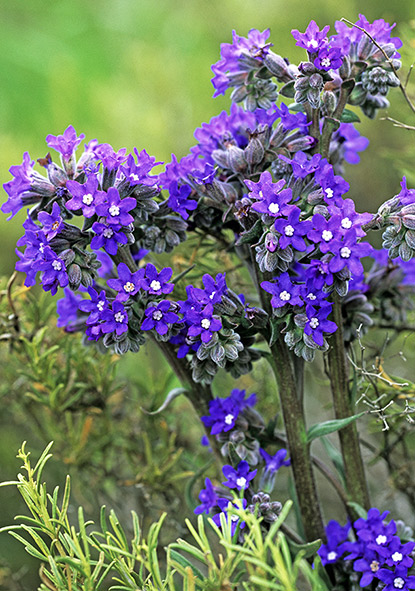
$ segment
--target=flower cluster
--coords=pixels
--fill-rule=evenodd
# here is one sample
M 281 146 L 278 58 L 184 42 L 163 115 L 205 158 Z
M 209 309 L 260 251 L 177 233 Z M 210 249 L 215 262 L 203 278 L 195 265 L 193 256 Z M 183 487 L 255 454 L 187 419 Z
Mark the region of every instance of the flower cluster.
M 386 585 L 385 589 L 415 589 L 415 576 L 407 573 L 414 563 L 411 555 L 415 547 L 415 541 L 402 542 L 401 538 L 397 535 L 397 526 L 394 520 L 388 522 L 384 521 L 390 512 L 386 511 L 381 514 L 377 508 L 371 508 L 365 519 L 360 518 L 354 522 L 353 527 L 356 534 L 355 541 L 348 541 L 348 535 L 351 528 L 350 524 L 342 527 L 335 521 L 330 521 L 326 529 L 327 543 L 321 546 L 318 553 L 324 565 L 337 563 L 341 558 L 345 561 L 352 561 L 354 571 L 361 573 L 360 586 L 365 587 L 373 582 L 381 582 Z

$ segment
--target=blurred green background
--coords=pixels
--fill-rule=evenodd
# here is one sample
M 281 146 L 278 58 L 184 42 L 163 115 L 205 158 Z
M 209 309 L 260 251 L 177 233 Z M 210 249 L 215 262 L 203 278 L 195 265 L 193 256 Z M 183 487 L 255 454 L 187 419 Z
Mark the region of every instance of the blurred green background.
M 340 9 L 338 1 L 308 2 L 301 0 L 96 0 L 15 0 L 0 5 L 1 34 L 0 39 L 0 183 L 9 181 L 9 166 L 21 163 L 23 151 L 28 151 L 33 159 L 44 156 L 47 150 L 44 139 L 47 134 L 60 134 L 70 124 L 89 138 L 111 143 L 117 150 L 121 147 L 145 149 L 159 160 L 169 161 L 172 151 L 179 157 L 185 154 L 193 143 L 193 130 L 230 105 L 226 97 L 212 99 L 211 64 L 218 60 L 220 43 L 230 42 L 232 29 L 245 36 L 250 28 L 270 28 L 275 51 L 295 62 L 304 58 L 303 51 L 295 46 L 290 30 L 294 28 L 304 31 L 311 18 L 321 27 L 343 17 L 355 21 L 363 3 L 356 0 L 343 0 Z M 359 130 L 370 139 L 370 147 L 362 156 L 360 166 L 347 168 L 348 179 L 352 184 L 351 195 L 356 199 L 360 210 L 371 210 L 398 191 L 402 171 L 415 186 L 413 135 L 379 119 L 374 122 L 363 120 Z M 397 23 L 396 33 L 406 39 L 404 77 L 415 56 L 415 31 L 413 1 L 366 0 L 363 11 L 369 20 L 380 18 Z M 0 409 L 0 479 L 13 478 L 17 467 L 15 456 L 17 447 L 30 431 L 25 425 L 26 417 L 22 417 L 14 424 L 7 425 Z M 9 222 L 1 215 L 0 275 L 10 274 L 15 264 L 14 248 L 25 216 L 23 212 Z M 388 95 L 392 103 L 389 115 L 414 125 L 415 121 L 397 89 Z M 3 506 L 0 524 L 10 523 L 18 503 L 16 496 L 2 493 L 2 503 L 10 501 L 9 508 Z M 127 378 L 134 365 L 127 360 L 120 363 L 119 376 Z M 7 541 L 3 539 L 0 549 L 4 551 Z M 2 202 L 7 197 L 2 190 Z M 190 412 L 183 402 L 183 409 Z

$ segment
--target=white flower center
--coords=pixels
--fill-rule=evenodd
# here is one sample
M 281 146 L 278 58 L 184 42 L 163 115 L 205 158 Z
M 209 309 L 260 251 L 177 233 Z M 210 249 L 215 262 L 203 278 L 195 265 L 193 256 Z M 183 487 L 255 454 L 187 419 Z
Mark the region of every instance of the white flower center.
M 109 212 L 112 217 L 118 216 L 120 213 L 120 209 L 118 206 L 114 205 L 113 205 L 109 208 Z
M 307 299 L 311 300 L 313 301 L 317 299 L 317 296 L 313 293 L 312 292 L 306 295 Z
M 309 42 L 309 46 L 314 49 L 317 49 L 319 44 L 318 45 L 318 41 L 314 39 L 313 39 Z
M 154 291 L 159 291 L 161 288 L 161 283 L 157 280 L 152 280 L 150 284 L 150 288 Z
M 122 323 L 124 319 L 124 314 L 121 312 L 117 312 L 114 316 L 115 321 L 119 323 Z
M 236 481 L 237 486 L 241 488 L 245 487 L 247 481 L 245 477 L 238 477 Z
M 211 322 L 209 319 L 205 318 L 203 320 L 202 318 L 201 324 L 202 328 L 206 329 L 206 330 L 210 328 Z
M 381 534 L 377 536 L 376 540 L 375 540 L 377 545 L 380 545 L 386 543 L 387 539 L 388 538 L 384 535 L 381 535 Z
M 379 562 L 374 560 L 370 565 L 370 567 L 371 571 L 375 573 L 376 572 L 379 570 Z
M 345 229 L 350 229 L 352 225 L 352 221 L 347 217 L 346 217 L 342 219 L 341 224 L 342 228 Z
M 350 258 L 351 254 L 351 252 L 350 248 L 346 247 L 342 247 L 340 251 L 340 254 L 342 258 Z
M 139 181 L 140 179 L 139 175 L 135 173 L 134 173 L 130 175 L 130 179 L 134 180 L 135 181 Z
M 394 587 L 398 589 L 402 589 L 404 587 L 405 583 L 404 579 L 400 577 L 396 577 L 393 582 Z
M 291 298 L 291 294 L 285 290 L 281 292 L 280 291 L 279 298 L 284 301 L 289 301 Z
M 324 230 L 322 233 L 322 239 L 327 242 L 331 240 L 333 237 L 333 235 L 331 231 L 329 230 Z
M 44 244 L 40 244 L 39 247 L 39 252 L 42 253 L 44 252 Z
M 97 308 L 100 312 L 101 311 L 104 309 L 105 303 L 103 300 L 100 300 L 97 304 Z
M 328 553 L 327 558 L 329 561 L 333 561 L 336 560 L 337 557 L 337 553 L 333 551 L 332 551 Z
M 213 299 L 216 293 L 216 291 L 214 291 L 210 294 L 209 299 Z
M 234 415 L 230 414 L 229 414 L 225 417 L 224 421 L 227 425 L 231 425 L 234 419 Z
M 293 236 L 294 232 L 294 227 L 291 225 L 287 225 L 284 231 L 286 236 Z
M 317 317 L 314 317 L 310 319 L 310 325 L 313 330 L 319 326 L 319 321 Z
M 112 229 L 108 228 L 106 228 L 103 232 L 103 236 L 108 239 L 112 237 L 114 233 Z
M 54 270 L 59 271 L 62 269 L 62 264 L 58 260 L 54 260 L 52 263 L 52 268 L 53 266 Z
M 51 227 L 53 231 L 58 229 L 59 227 L 60 222 L 61 221 L 57 220 L 52 224 L 52 227 Z
M 232 515 L 231 517 L 231 521 L 234 522 L 238 521 L 238 519 L 239 519 L 237 515 Z
M 135 286 L 132 282 L 128 281 L 123 287 L 125 292 L 127 292 L 129 293 L 135 290 Z
M 327 198 L 332 198 L 334 194 L 333 190 L 331 188 L 327 188 L 326 187 L 325 192 Z
M 83 203 L 88 206 L 93 202 L 93 195 L 89 193 L 88 193 L 84 195 L 82 199 Z
M 160 321 L 162 319 L 163 315 L 163 313 L 159 310 L 157 310 L 153 312 L 152 316 L 155 321 Z
M 330 67 L 331 63 L 331 61 L 328 57 L 321 59 L 321 65 L 324 67 Z
M 275 214 L 279 212 L 279 207 L 278 203 L 272 202 L 274 203 L 270 203 L 269 207 L 268 205 L 268 210 L 273 214 Z
M 391 557 L 394 562 L 398 562 L 402 561 L 403 556 L 401 552 L 396 551 Z

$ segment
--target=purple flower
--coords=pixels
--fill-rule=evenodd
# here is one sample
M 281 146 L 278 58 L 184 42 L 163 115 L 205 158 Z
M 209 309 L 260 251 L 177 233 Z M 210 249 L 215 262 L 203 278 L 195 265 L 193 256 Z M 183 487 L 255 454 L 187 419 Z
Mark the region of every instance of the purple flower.
M 298 151 L 291 160 L 285 156 L 281 154 L 277 157 L 292 166 L 293 174 L 296 178 L 304 179 L 310 174 L 316 171 L 320 165 L 321 155 L 319 154 L 315 154 L 310 158 L 303 151 Z
M 330 245 L 336 238 L 336 234 L 340 221 L 339 216 L 335 216 L 327 220 L 322 214 L 315 214 L 312 219 L 313 229 L 308 231 L 307 236 L 309 240 L 318 244 L 321 252 L 326 254 L 330 249 Z
M 362 225 L 367 223 L 373 218 L 373 214 L 365 213 L 360 214 L 355 211 L 355 202 L 351 199 L 346 199 L 341 201 L 341 207 L 337 207 L 336 205 L 329 205 L 328 210 L 332 217 L 335 216 L 340 216 L 340 226 L 338 229 L 338 233 L 344 236 L 352 228 L 356 231 L 356 236 L 361 237 L 365 236 L 366 234 L 362 229 Z
M 378 19 L 371 23 L 366 19 L 365 15 L 359 14 L 359 18 L 355 24 L 366 31 L 381 45 L 392 43 L 398 50 L 402 45 L 402 41 L 397 37 L 391 37 L 390 34 L 396 24 L 390 25 L 382 19 Z M 355 27 L 351 27 L 342 21 L 336 21 L 335 27 L 338 34 L 332 37 L 332 40 L 335 45 L 341 47 L 346 54 L 352 47 L 356 46 L 362 37 L 365 37 L 365 33 L 361 30 Z M 391 57 L 398 58 L 399 54 L 397 52 Z
M 152 306 L 146 309 L 145 314 L 145 318 L 141 326 L 142 331 L 151 330 L 155 328 L 156 332 L 160 335 L 165 335 L 168 331 L 171 325 L 179 321 L 178 315 L 171 311 L 170 312 L 171 304 L 168 300 L 163 300 L 156 306 Z
M 332 305 L 329 302 L 325 303 L 318 309 L 310 305 L 306 306 L 307 321 L 304 330 L 305 334 L 310 335 L 318 346 L 323 346 L 324 342 L 324 333 L 333 333 L 337 330 L 337 326 L 334 322 L 327 320 L 327 318 L 331 312 Z
M 236 533 L 237 528 L 242 529 L 245 527 L 246 523 L 240 520 L 240 518 L 235 514 L 231 514 L 231 508 L 241 509 L 241 508 L 245 509 L 247 505 L 246 499 L 242 499 L 241 501 L 236 501 L 232 502 L 227 499 L 218 499 L 217 504 L 221 511 L 219 514 L 214 515 L 212 519 L 217 526 L 221 528 L 221 515 L 224 515 L 226 523 L 231 522 L 231 537 Z
M 64 262 L 50 249 L 44 249 L 44 258 L 34 263 L 34 268 L 38 271 L 42 271 L 42 286 L 45 291 L 49 291 L 50 289 L 52 295 L 56 294 L 58 287 L 66 287 L 69 282 Z
M 257 61 L 259 67 L 268 52 L 271 44 L 265 42 L 269 36 L 269 28 L 261 33 L 255 29 L 251 29 L 248 34 L 247 38 L 238 36 L 234 30 L 232 34 L 233 40 L 232 44 L 225 43 L 221 45 L 221 60 L 212 65 L 212 70 L 215 75 L 212 79 L 212 83 L 215 89 L 214 97 L 225 93 L 228 87 L 232 85 L 232 78 L 240 72 L 246 72 L 256 67 L 252 64 L 252 60 Z M 241 60 L 244 56 L 250 58 L 249 65 Z
M 273 217 L 277 217 L 288 214 L 291 208 L 288 204 L 292 198 L 292 188 L 282 189 L 286 182 L 283 178 L 281 180 L 270 185 L 266 182 L 263 186 L 262 190 L 259 190 L 258 195 L 259 200 L 252 205 L 251 209 L 260 213 Z M 261 173 L 260 184 L 262 178 L 265 173 Z
M 217 504 L 218 498 L 212 483 L 209 478 L 205 478 L 205 484 L 206 488 L 201 490 L 198 497 L 201 502 L 199 506 L 194 509 L 194 514 L 199 514 L 204 513 L 209 514 L 211 509 Z
M 114 301 L 112 304 L 112 310 L 108 309 L 103 312 L 102 317 L 103 322 L 100 326 L 102 333 L 106 334 L 115 332 L 116 336 L 119 336 L 124 333 L 128 330 L 128 316 L 127 312 L 122 304 L 118 301 Z
M 207 343 L 211 340 L 213 333 L 218 331 L 222 328 L 222 324 L 221 320 L 213 315 L 213 304 L 207 304 L 204 309 L 199 311 L 195 310 L 190 310 L 186 315 L 186 321 L 191 323 L 188 330 L 188 336 L 195 337 L 200 336 L 203 343 Z
M 316 58 L 314 60 L 314 64 L 318 69 L 326 71 L 339 69 L 342 64 L 343 60 L 343 53 L 339 47 L 334 47 L 330 48 L 326 47 L 321 47 Z
M 329 269 L 329 264 L 328 260 L 312 259 L 308 267 L 307 278 L 307 285 L 312 291 L 319 290 L 323 288 L 323 286 L 331 286 L 334 280 L 333 273 Z
M 291 460 L 286 458 L 288 453 L 286 449 L 282 448 L 273 456 L 269 455 L 266 451 L 261 448 L 260 453 L 265 462 L 265 471 L 270 473 L 274 473 L 278 471 L 282 466 L 291 466 Z
M 149 186 L 154 186 L 158 180 L 158 175 L 152 176 L 149 173 L 153 167 L 163 163 L 161 162 L 156 162 L 155 157 L 150 156 L 144 149 L 139 153 L 137 147 L 133 149 L 137 159 L 137 164 L 132 154 L 128 155 L 125 165 L 121 166 L 121 170 L 130 185 L 134 186 L 138 184 Z
M 394 536 L 388 545 L 387 549 L 389 554 L 385 558 L 386 564 L 391 567 L 400 566 L 408 568 L 412 566 L 414 562 L 410 555 L 414 549 L 415 545 L 415 542 L 411 541 L 404 544 L 402 544 L 398 536 Z
M 298 128 L 302 133 L 307 134 L 308 128 L 311 124 L 304 113 L 290 113 L 288 106 L 283 103 L 281 103 L 279 108 L 275 106 L 275 113 L 280 117 L 282 126 L 284 130 L 288 131 L 293 130 Z
M 86 321 L 86 325 L 96 325 L 100 323 L 103 318 L 103 313 L 109 309 L 109 304 L 106 297 L 105 291 L 103 289 L 99 294 L 94 288 L 90 287 L 87 289 L 90 299 L 84 299 L 79 302 L 78 306 L 81 311 L 90 314 Z
M 76 294 L 69 288 L 64 288 L 64 296 L 57 301 L 57 312 L 58 316 L 57 325 L 59 327 L 64 327 L 70 330 L 71 325 L 77 321 L 77 313 L 79 304 L 82 300 L 82 295 Z
M 133 273 L 125 263 L 120 263 L 117 268 L 118 274 L 118 279 L 110 279 L 106 282 L 110 287 L 118 292 L 116 299 L 118 301 L 123 302 L 135 295 L 144 284 L 144 269 L 140 269 Z
M 33 169 L 34 161 L 31 160 L 28 152 L 25 152 L 23 156 L 23 160 L 21 165 L 15 165 L 10 167 L 9 172 L 15 177 L 10 181 L 2 185 L 4 189 L 10 198 L 2 205 L 1 210 L 4 213 L 10 213 L 9 220 L 24 206 L 23 194 L 31 189 L 32 178 L 34 173 Z M 39 194 L 39 198 L 34 201 L 40 201 L 41 196 Z
M 81 184 L 76 181 L 68 180 L 66 184 L 67 189 L 71 192 L 72 198 L 67 201 L 65 205 L 68 210 L 75 211 L 82 210 L 82 214 L 87 218 L 90 218 L 95 215 L 96 211 L 101 205 L 102 208 L 106 198 L 106 194 L 104 191 L 98 190 L 98 179 L 96 175 L 89 175 L 85 183 Z
M 153 295 L 157 295 L 168 294 L 172 292 L 174 288 L 174 284 L 168 282 L 172 276 L 172 270 L 169 266 L 164 268 L 158 273 L 156 268 L 152 263 L 148 263 L 145 268 L 144 272 L 145 272 L 142 283 L 142 289 Z
M 343 544 L 347 539 L 351 524 L 349 523 L 342 527 L 339 523 L 332 519 L 326 526 L 326 531 L 327 543 L 322 545 L 317 552 L 321 559 L 323 566 L 337 562 L 339 558 L 343 555 L 346 549 Z
M 356 242 L 356 232 L 354 229 L 350 229 L 343 241 L 337 239 L 331 242 L 329 248 L 330 252 L 334 254 L 329 263 L 329 269 L 332 273 L 336 273 L 347 267 L 352 275 L 360 275 L 363 271 L 363 267 L 360 259 L 371 254 L 372 248 L 370 244 L 366 242 Z
M 169 197 L 167 204 L 172 210 L 180 214 L 183 219 L 187 220 L 189 216 L 187 210 L 192 211 L 197 208 L 197 201 L 188 198 L 192 190 L 190 186 L 186 185 L 181 185 L 179 188 L 177 181 L 173 181 L 168 187 L 169 193 Z
M 243 490 L 248 488 L 251 480 L 256 476 L 257 470 L 250 472 L 250 468 L 248 463 L 243 460 L 238 465 L 236 469 L 229 465 L 225 465 L 222 469 L 223 474 L 227 480 L 223 484 L 230 488 L 236 488 L 239 490 Z
M 315 174 L 315 183 L 320 185 L 322 190 L 324 201 L 329 205 L 334 203 L 340 207 L 342 207 L 342 202 L 341 198 L 350 188 L 349 184 L 339 175 L 334 175 L 333 168 L 324 158 L 320 163 L 320 165 Z
M 63 222 L 62 218 L 60 214 L 60 208 L 58 204 L 54 201 L 51 215 L 43 211 L 39 212 L 38 217 L 39 222 L 43 225 L 43 232 L 44 232 L 48 241 L 52 240 L 63 228 Z
M 118 246 L 127 244 L 128 240 L 126 234 L 120 230 L 122 230 L 121 225 L 95 222 L 93 223 L 92 228 L 96 235 L 92 238 L 90 247 L 94 250 L 98 250 L 103 247 L 110 255 L 115 255 L 118 250 Z
M 254 406 L 257 401 L 257 395 L 254 393 L 250 394 L 245 400 L 246 395 L 246 391 L 238 389 L 233 389 L 227 399 L 233 402 L 240 411 L 244 410 L 245 408 Z
M 292 306 L 303 306 L 303 301 L 301 297 L 301 286 L 292 283 L 289 273 L 285 272 L 276 278 L 275 284 L 268 281 L 263 281 L 261 284 L 262 289 L 272 294 L 271 302 L 272 308 L 280 308 L 288 304 Z
M 408 569 L 402 566 L 397 566 L 394 572 L 387 569 L 380 569 L 377 573 L 377 578 L 381 581 L 386 585 L 383 589 L 383 591 L 395 591 L 398 589 L 402 591 L 406 591 L 411 589 L 415 589 L 415 576 L 408 575 Z
M 103 143 L 95 146 L 93 150 L 96 158 L 101 161 L 103 165 L 108 171 L 112 171 L 119 168 L 125 161 L 126 148 L 122 148 L 117 152 L 115 152 L 111 145 L 107 143 Z
M 291 33 L 296 41 L 296 45 L 305 49 L 312 54 L 317 52 L 328 44 L 327 34 L 330 28 L 328 24 L 320 31 L 318 26 L 314 20 L 311 20 L 305 32 L 301 33 L 294 28 Z
M 211 427 L 211 434 L 214 435 L 231 430 L 234 426 L 241 410 L 238 404 L 230 397 L 224 398 L 226 399 L 217 398 L 209 402 L 209 415 L 201 417 L 203 424 L 207 427 Z
M 356 164 L 360 162 L 360 157 L 358 153 L 365 150 L 369 146 L 369 141 L 366 137 L 362 136 L 352 123 L 341 123 L 339 128 L 333 136 L 333 140 L 340 138 L 341 142 L 340 146 L 344 160 L 350 164 Z
M 78 137 L 73 126 L 69 125 L 66 129 L 62 135 L 55 136 L 50 134 L 46 137 L 46 141 L 49 147 L 55 150 L 61 154 L 64 160 L 68 160 L 72 157 L 74 152 L 85 137 L 85 134 L 82 134 Z
M 379 554 L 372 550 L 370 550 L 365 547 L 363 551 L 365 555 L 361 558 L 357 558 L 353 564 L 353 569 L 357 572 L 361 572 L 363 573 L 359 583 L 360 587 L 365 587 L 371 583 L 372 583 L 373 579 L 377 579 L 379 569 L 384 563 L 383 559 L 379 555 Z M 348 545 L 346 544 L 346 550 Z
M 121 199 L 118 190 L 114 187 L 109 187 L 107 194 L 107 201 L 97 206 L 96 213 L 100 216 L 104 216 L 109 224 L 115 224 L 123 226 L 127 226 L 132 223 L 133 223 L 134 219 L 128 212 L 136 207 L 136 199 L 131 197 Z
M 400 205 L 404 205 L 403 206 L 415 203 L 415 189 L 408 189 L 407 186 L 406 177 L 404 176 L 400 184 L 401 186 L 401 190 L 397 196 L 398 197 L 400 198 Z
M 190 301 L 205 305 L 209 303 L 215 304 L 221 301 L 222 297 L 227 291 L 227 287 L 225 277 L 225 273 L 219 273 L 214 280 L 209 274 L 203 275 L 203 281 L 204 289 L 196 288 L 192 286 L 189 286 L 188 292 L 190 296 Z M 184 310 L 189 307 L 184 305 Z
M 275 230 L 280 234 L 279 243 L 280 248 L 284 249 L 291 245 L 296 250 L 303 253 L 307 248 L 306 244 L 303 238 L 312 228 L 312 221 L 299 221 L 301 210 L 294 205 L 288 215 L 288 219 L 286 220 L 281 218 L 276 220 L 274 223 Z

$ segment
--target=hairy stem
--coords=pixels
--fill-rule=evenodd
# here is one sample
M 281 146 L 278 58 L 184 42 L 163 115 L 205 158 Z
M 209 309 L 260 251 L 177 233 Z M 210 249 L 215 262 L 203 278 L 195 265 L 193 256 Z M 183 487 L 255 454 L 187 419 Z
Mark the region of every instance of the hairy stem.
M 296 384 L 288 349 L 283 341 L 279 340 L 271 348 L 271 355 L 268 359 L 272 368 L 278 385 L 278 389 L 292 465 L 296 492 L 299 504 L 305 534 L 308 542 L 317 538 L 325 539 L 325 535 L 311 462 L 309 445 L 307 439 L 305 421 L 301 402 L 297 395 Z
M 343 337 L 343 323 L 340 298 L 336 292 L 333 296 L 333 319 L 337 326 L 337 331 L 331 336 L 328 357 L 330 373 L 330 382 L 336 419 L 343 419 L 353 415 L 352 403 L 350 397 L 348 385 L 348 370 Z M 344 465 L 347 491 L 350 499 L 368 510 L 370 506 L 369 496 L 359 441 L 356 423 L 354 422 L 339 430 L 339 436 Z
M 169 343 L 154 340 L 166 359 L 179 380 L 187 390 L 186 395 L 191 402 L 199 418 L 205 415 L 209 414 L 209 403 L 213 398 L 210 387 L 204 384 L 198 384 L 193 381 L 190 368 L 186 365 L 187 361 L 178 359 L 175 352 Z M 211 435 L 207 427 L 205 430 L 217 462 L 221 468 L 223 464 L 223 459 L 221 455 L 218 443 L 215 437 Z

